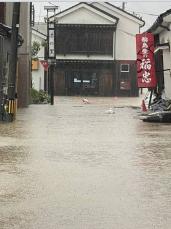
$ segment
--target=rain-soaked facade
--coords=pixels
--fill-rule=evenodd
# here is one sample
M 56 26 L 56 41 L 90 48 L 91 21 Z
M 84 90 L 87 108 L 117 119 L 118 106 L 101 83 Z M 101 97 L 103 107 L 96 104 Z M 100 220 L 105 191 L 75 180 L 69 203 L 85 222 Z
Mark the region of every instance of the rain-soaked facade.
M 127 12 L 108 3 L 80 3 L 61 12 L 50 18 L 51 22 L 55 21 L 55 44 L 56 66 L 54 77 L 54 89 L 55 95 L 84 95 L 107 96 L 138 96 L 138 90 L 136 76 L 136 62 L 135 35 L 144 24 L 143 20 Z
M 136 68 L 135 61 L 128 61 L 124 64 L 124 61 L 90 61 L 58 61 L 58 59 L 56 63 L 55 76 L 54 83 L 55 95 L 78 95 L 113 96 L 138 96 L 138 92 L 136 76 Z M 123 72 L 119 70 L 121 65 L 128 65 L 129 62 L 129 72 Z

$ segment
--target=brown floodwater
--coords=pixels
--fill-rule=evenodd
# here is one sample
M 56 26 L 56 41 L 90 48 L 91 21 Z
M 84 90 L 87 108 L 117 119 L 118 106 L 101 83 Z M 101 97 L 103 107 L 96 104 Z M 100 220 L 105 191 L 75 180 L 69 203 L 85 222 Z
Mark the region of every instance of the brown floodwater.
M 83 104 L 80 97 L 55 97 L 55 106 L 47 105 L 32 105 L 28 108 L 18 110 L 16 122 L 10 123 L 0 123 L 0 228 L 5 229 L 131 229 L 171 229 L 171 124 L 145 123 L 138 119 L 139 110 L 132 106 L 139 104 L 139 100 L 135 98 L 89 98 L 90 104 Z M 114 111 L 113 115 L 105 112 L 111 107 Z

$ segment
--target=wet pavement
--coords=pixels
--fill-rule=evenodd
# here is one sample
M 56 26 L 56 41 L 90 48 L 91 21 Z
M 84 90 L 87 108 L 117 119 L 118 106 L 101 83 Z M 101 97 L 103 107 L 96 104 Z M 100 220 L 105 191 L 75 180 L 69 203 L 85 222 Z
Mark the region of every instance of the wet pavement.
M 80 97 L 55 97 L 55 106 L 45 105 L 32 105 L 28 108 L 18 110 L 16 122 L 10 123 L 0 123 L 0 228 L 5 229 L 111 229 L 171 229 L 171 124 L 144 123 L 137 118 L 139 111 L 136 107 L 140 105 L 140 98 L 89 98 L 90 104 L 83 104 Z M 112 115 L 105 111 L 112 107 L 114 111 Z

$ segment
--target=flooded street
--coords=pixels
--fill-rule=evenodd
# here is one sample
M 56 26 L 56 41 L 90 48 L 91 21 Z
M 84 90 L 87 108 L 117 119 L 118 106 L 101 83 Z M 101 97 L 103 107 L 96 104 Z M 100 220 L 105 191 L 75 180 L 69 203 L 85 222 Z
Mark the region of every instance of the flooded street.
M 16 122 L 10 123 L 0 123 L 0 228 L 5 229 L 131 229 L 171 229 L 171 124 L 144 123 L 137 118 L 138 110 L 128 106 L 140 104 L 140 99 L 136 98 L 89 98 L 91 104 L 83 104 L 80 97 L 55 97 L 55 106 L 47 105 L 32 105 L 26 109 L 18 110 Z M 104 111 L 114 107 L 114 114 L 109 114 Z

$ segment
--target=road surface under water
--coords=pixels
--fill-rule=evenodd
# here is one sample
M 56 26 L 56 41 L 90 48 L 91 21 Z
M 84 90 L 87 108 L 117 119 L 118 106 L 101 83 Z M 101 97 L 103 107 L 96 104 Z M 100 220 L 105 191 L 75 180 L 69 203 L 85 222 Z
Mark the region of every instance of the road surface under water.
M 140 102 L 135 98 L 89 98 L 90 104 L 83 104 L 80 97 L 55 97 L 55 106 L 47 105 L 32 105 L 26 109 L 18 110 L 16 122 L 10 123 L 0 123 L 0 228 L 5 229 L 104 229 L 171 229 L 171 125 L 165 124 L 144 123 L 137 118 L 138 110 L 128 106 Z M 114 107 L 115 114 L 109 114 L 104 111 Z

